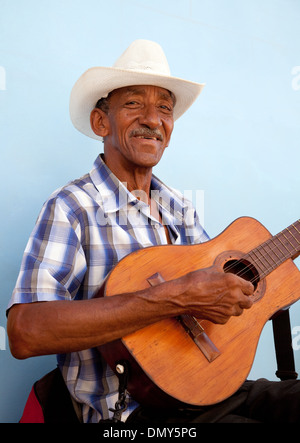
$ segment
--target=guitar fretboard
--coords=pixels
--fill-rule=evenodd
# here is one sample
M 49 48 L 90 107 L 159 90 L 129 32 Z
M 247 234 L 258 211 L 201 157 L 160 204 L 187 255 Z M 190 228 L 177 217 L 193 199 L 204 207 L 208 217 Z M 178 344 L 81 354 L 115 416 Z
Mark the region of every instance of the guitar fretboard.
M 293 224 L 278 234 L 269 239 L 256 248 L 249 252 L 244 258 L 248 260 L 256 267 L 260 274 L 260 278 L 264 278 L 274 270 L 281 264 L 290 258 L 294 259 L 300 254 L 300 219 Z

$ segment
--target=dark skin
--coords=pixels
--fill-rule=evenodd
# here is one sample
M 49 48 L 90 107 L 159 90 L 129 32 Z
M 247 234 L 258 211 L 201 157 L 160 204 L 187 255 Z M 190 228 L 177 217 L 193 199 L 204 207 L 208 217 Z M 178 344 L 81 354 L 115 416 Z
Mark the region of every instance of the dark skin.
M 121 294 L 110 297 L 79 301 L 57 301 L 15 305 L 9 310 L 7 328 L 12 354 L 17 358 L 24 359 L 32 356 L 73 352 L 98 346 L 122 337 L 158 321 L 179 315 L 188 314 L 220 324 L 226 323 L 231 316 L 240 316 L 244 310 L 252 307 L 250 296 L 255 290 L 252 284 L 233 274 L 227 274 L 214 267 L 193 272 L 175 280 L 163 283 L 158 286 L 128 294 Z M 170 141 L 174 124 L 173 115 L 174 102 L 168 90 L 152 86 L 138 86 L 115 90 L 110 99 L 108 113 L 96 108 L 91 112 L 91 127 L 96 134 L 104 138 L 104 148 L 105 162 L 116 176 L 132 191 L 140 190 L 144 199 L 150 204 L 152 214 L 159 219 L 157 207 L 150 200 L 150 187 L 152 168 L 158 163 Z

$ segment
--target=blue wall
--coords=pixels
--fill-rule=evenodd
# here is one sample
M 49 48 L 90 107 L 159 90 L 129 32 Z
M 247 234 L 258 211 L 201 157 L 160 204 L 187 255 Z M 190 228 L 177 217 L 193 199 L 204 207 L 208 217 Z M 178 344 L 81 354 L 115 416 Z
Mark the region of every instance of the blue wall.
M 155 172 L 166 182 L 183 191 L 188 190 L 197 201 L 197 190 L 203 190 L 205 226 L 211 236 L 216 235 L 238 216 L 247 215 L 255 217 L 275 234 L 299 218 L 300 65 L 299 48 L 300 3 L 296 0 L 129 0 L 0 0 L 0 68 L 1 230 L 0 270 L 1 276 L 0 312 L 0 422 L 18 421 L 32 383 L 55 366 L 54 356 L 18 361 L 12 358 L 7 344 L 5 310 L 16 280 L 23 251 L 42 203 L 55 188 L 89 171 L 103 145 L 82 135 L 73 128 L 68 115 L 69 93 L 75 81 L 89 67 L 100 65 L 110 66 L 134 39 L 143 38 L 158 41 L 164 48 L 174 75 L 207 84 L 197 103 L 177 122 L 170 147 Z M 275 365 L 272 335 L 269 322 L 262 335 L 251 376 L 275 378 Z M 294 332 L 299 324 L 300 305 L 296 304 L 291 310 Z M 295 351 L 297 369 L 300 373 L 300 351 Z

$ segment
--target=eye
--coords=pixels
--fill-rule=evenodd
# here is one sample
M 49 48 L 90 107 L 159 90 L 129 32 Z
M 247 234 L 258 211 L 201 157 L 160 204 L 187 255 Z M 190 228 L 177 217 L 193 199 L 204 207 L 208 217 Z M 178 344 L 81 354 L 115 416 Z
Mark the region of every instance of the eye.
M 138 106 L 139 104 L 137 101 L 133 100 L 129 101 L 124 104 L 127 106 L 132 106 L 130 107 L 134 106 Z
M 163 112 L 168 113 L 172 113 L 173 111 L 173 106 L 169 104 L 161 104 L 159 107 Z

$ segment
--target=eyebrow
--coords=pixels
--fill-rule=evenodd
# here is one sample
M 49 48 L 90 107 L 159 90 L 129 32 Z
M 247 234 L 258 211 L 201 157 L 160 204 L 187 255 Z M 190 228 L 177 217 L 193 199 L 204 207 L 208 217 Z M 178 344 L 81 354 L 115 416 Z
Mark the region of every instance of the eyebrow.
M 125 93 L 127 96 L 132 94 L 135 95 L 145 94 L 145 89 L 141 88 L 128 87 L 126 92 Z M 165 90 L 169 92 L 167 93 L 160 91 L 160 97 L 163 99 L 167 100 L 171 99 L 174 105 L 175 105 L 176 101 L 175 95 L 170 91 L 169 90 Z

